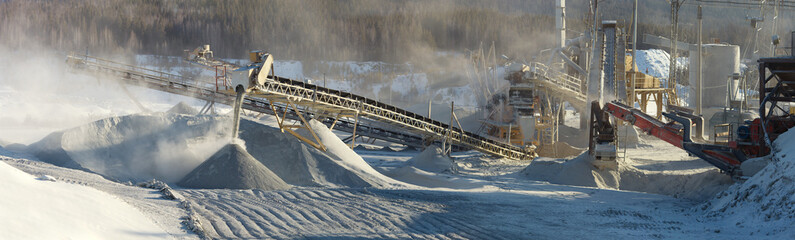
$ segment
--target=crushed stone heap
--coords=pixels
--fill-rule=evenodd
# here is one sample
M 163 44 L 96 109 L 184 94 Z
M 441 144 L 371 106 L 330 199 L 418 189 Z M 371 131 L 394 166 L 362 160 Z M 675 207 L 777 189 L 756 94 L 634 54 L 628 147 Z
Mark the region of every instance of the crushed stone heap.
M 238 144 L 228 144 L 222 148 L 177 183 L 180 186 L 188 188 L 215 189 L 247 189 L 278 190 L 287 189 L 291 187 L 269 169 L 257 160 Z
M 429 172 L 434 172 L 438 173 L 445 172 L 456 172 L 456 166 L 453 161 L 450 157 L 444 155 L 442 149 L 435 145 L 431 145 L 422 152 L 416 156 L 409 160 L 409 161 L 413 167 Z
M 351 161 L 356 157 L 360 159 L 359 155 L 339 157 L 332 153 L 339 151 L 345 151 L 354 152 L 345 145 L 335 147 L 330 141 L 335 140 L 341 142 L 337 136 L 332 135 L 322 139 L 329 151 L 324 152 L 302 142 L 293 136 L 282 132 L 277 128 L 247 119 L 241 119 L 240 126 L 240 138 L 245 141 L 246 148 L 250 154 L 270 169 L 286 182 L 293 185 L 315 187 L 380 187 L 388 184 L 367 172 L 359 171 L 359 167 L 351 167 L 346 162 Z
M 795 147 L 795 132 L 791 129 L 780 136 L 773 143 L 774 147 L 768 164 L 757 173 L 744 182 L 738 182 L 719 194 L 713 199 L 699 206 L 705 213 L 705 217 L 724 221 L 727 225 L 768 226 L 758 235 L 766 238 L 777 239 L 790 238 L 795 235 L 795 231 L 792 227 L 795 222 Z
M 53 133 L 28 148 L 29 152 L 45 162 L 68 168 L 88 170 L 113 180 L 137 182 L 155 179 L 170 183 L 178 181 L 230 140 L 222 134 L 226 131 L 228 118 L 204 116 L 199 117 L 178 114 L 154 113 L 152 114 L 137 114 L 103 119 L 77 127 Z
M 178 114 L 192 115 L 196 115 L 200 112 L 194 108 L 186 103 L 184 102 L 180 102 L 165 112 L 167 113 Z
M 721 173 L 716 169 L 702 169 L 683 172 L 665 171 L 652 171 L 640 169 L 633 166 L 634 162 L 629 158 L 617 159 L 618 165 L 617 169 L 597 169 L 591 162 L 587 151 L 574 158 L 564 159 L 538 158 L 520 172 L 532 180 L 545 181 L 556 184 L 592 187 L 606 189 L 617 189 L 669 195 L 680 198 L 702 201 L 712 197 L 717 193 L 727 188 L 733 182 L 729 176 Z

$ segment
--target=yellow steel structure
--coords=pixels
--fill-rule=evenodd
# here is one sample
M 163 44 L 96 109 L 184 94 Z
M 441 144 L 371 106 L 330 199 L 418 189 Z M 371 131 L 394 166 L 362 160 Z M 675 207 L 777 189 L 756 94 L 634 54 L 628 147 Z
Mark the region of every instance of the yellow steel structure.
M 669 88 L 662 87 L 659 79 L 655 77 L 646 74 L 637 70 L 637 65 L 633 66 L 632 55 L 626 57 L 625 62 L 627 93 L 627 102 L 631 102 L 630 106 L 634 105 L 634 103 L 638 103 L 641 109 L 644 113 L 647 112 L 647 108 L 649 101 L 653 101 L 656 106 L 657 118 L 662 119 L 662 108 L 664 104 L 663 100 L 665 95 L 668 99 L 676 98 L 674 90 Z M 676 103 L 669 100 L 668 104 Z M 634 78 L 634 84 L 631 82 Z

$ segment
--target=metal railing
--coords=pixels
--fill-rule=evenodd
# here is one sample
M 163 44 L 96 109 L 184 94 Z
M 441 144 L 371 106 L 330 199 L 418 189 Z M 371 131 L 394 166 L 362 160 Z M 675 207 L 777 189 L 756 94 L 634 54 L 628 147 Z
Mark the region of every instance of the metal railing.
M 571 102 L 573 106 L 578 108 L 585 107 L 586 96 L 582 91 L 582 81 L 578 78 L 567 74 L 552 70 L 547 66 L 542 63 L 534 62 L 529 64 L 530 70 L 536 77 L 539 81 L 538 82 L 548 89 L 561 94 L 558 96 Z
M 734 139 L 733 132 L 733 124 L 727 123 L 723 123 L 725 124 L 718 124 L 713 127 L 713 143 L 716 144 L 724 145 L 728 145 L 730 141 Z M 719 131 L 722 130 L 724 131 Z

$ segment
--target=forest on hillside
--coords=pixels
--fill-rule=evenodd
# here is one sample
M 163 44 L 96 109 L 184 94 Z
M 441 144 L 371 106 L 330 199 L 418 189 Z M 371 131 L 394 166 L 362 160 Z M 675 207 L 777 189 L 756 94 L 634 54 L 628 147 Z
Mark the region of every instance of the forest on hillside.
M 146 54 L 177 55 L 203 44 L 210 44 L 218 57 L 242 58 L 248 50 L 259 49 L 267 50 L 283 59 L 307 60 L 311 59 L 404 62 L 425 54 L 451 51 L 462 52 L 494 43 L 498 52 L 514 57 L 535 55 L 540 50 L 552 46 L 554 0 L 502 0 L 492 1 L 412 0 L 402 1 L 380 0 L 344 0 L 340 1 L 318 0 L 221 1 L 203 0 L 66 0 L 52 1 L 6 0 L 0 2 L 0 43 L 13 48 L 28 46 L 45 46 L 61 51 L 76 51 L 102 55 L 133 52 Z M 670 25 L 664 3 L 642 4 L 643 20 L 639 26 L 639 32 L 666 36 L 670 34 Z M 719 27 L 709 28 L 707 36 L 729 42 L 741 44 L 747 40 L 749 31 L 744 24 L 724 21 Z M 584 31 L 588 0 L 568 0 L 568 20 L 569 38 Z M 631 19 L 631 4 L 603 4 L 599 10 L 619 19 Z M 695 33 L 692 19 L 683 19 L 681 39 L 693 41 Z

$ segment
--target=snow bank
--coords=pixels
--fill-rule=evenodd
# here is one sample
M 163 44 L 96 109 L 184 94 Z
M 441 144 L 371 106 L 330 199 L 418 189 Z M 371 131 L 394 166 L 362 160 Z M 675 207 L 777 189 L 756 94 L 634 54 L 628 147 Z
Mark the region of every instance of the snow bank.
M 795 225 L 795 148 L 791 147 L 795 144 L 795 132 L 791 129 L 775 139 L 772 161 L 760 171 L 746 181 L 736 184 L 701 206 L 707 218 L 724 222 L 729 226 L 767 226 L 762 229 L 746 229 L 753 234 L 755 230 L 763 230 L 764 232 L 755 231 L 758 233 L 768 235 L 772 238 L 789 239 L 795 238 L 795 229 L 791 228 Z
M 60 182 L 42 181 L 37 180 L 32 176 L 10 166 L 4 162 L 0 162 L 0 190 L 2 194 L 0 201 L 0 228 L 3 238 L 14 239 L 162 239 L 170 236 L 138 210 L 119 199 L 108 194 L 92 188 L 79 185 Z
M 651 76 L 659 78 L 662 80 L 668 79 L 670 62 L 670 57 L 669 53 L 661 49 L 651 49 L 647 50 L 638 50 L 636 57 L 637 57 L 636 64 L 639 71 Z M 689 65 L 687 58 L 681 57 L 677 59 L 677 68 L 683 68 Z
M 257 160 L 238 144 L 227 144 L 208 159 L 188 174 L 177 184 L 183 187 L 191 188 L 214 189 L 246 189 L 279 190 L 288 189 L 291 187 L 277 176 L 269 169 Z
M 82 126 L 51 134 L 40 141 L 31 145 L 29 151 L 40 159 L 59 166 L 78 169 L 86 169 L 114 180 L 138 182 L 154 178 L 171 183 L 178 181 L 229 141 L 224 135 L 229 118 L 204 116 L 198 117 L 183 115 L 157 113 L 149 115 L 144 114 L 107 118 Z
M 288 78 L 295 80 L 304 80 L 303 70 L 303 66 L 302 62 L 298 61 L 293 61 L 289 60 L 285 61 L 280 60 L 276 60 L 274 63 L 274 71 L 276 75 L 281 77 Z
M 618 169 L 608 169 L 600 170 L 594 167 L 587 152 L 583 153 L 572 159 L 558 159 L 540 158 L 535 160 L 527 167 L 520 172 L 533 180 L 545 181 L 557 184 L 571 185 L 610 189 L 618 189 L 668 195 L 680 198 L 695 200 L 707 200 L 733 182 L 727 175 L 721 173 L 716 169 L 679 171 L 651 171 L 635 168 L 630 159 L 618 160 Z
M 453 160 L 448 157 L 444 155 L 442 149 L 435 145 L 431 145 L 422 152 L 408 161 L 413 167 L 429 172 L 441 173 L 442 172 L 455 172 L 456 170 Z
M 659 78 L 663 86 L 667 85 L 667 80 L 669 76 L 670 57 L 669 53 L 661 49 L 650 49 L 648 50 L 638 50 L 636 63 L 639 71 L 654 77 Z M 690 96 L 690 88 L 677 83 L 676 87 L 677 91 L 677 95 L 680 99 L 682 104 L 687 105 L 687 100 Z M 677 68 L 681 70 L 689 66 L 689 57 L 679 57 L 677 60 Z M 654 110 L 653 106 L 649 106 L 649 110 Z

